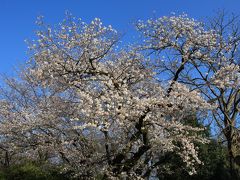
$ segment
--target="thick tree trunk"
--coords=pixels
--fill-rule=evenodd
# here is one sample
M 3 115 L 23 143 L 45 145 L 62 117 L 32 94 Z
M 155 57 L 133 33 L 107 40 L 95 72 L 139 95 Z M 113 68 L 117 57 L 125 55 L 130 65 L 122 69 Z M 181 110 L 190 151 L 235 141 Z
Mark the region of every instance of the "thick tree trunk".
M 234 165 L 234 156 L 232 150 L 232 143 L 230 139 L 228 142 L 228 149 L 229 163 L 230 171 L 232 178 L 234 174 L 234 168 L 235 170 Z
M 236 168 L 234 159 L 233 146 L 233 138 L 232 140 L 233 135 L 233 131 L 231 126 L 227 126 L 229 127 L 225 130 L 227 130 L 225 134 L 227 141 L 228 158 L 229 160 L 229 169 L 231 177 L 231 179 L 235 179 L 237 178 L 236 174 L 237 176 L 235 169 L 236 171 L 235 167 Z

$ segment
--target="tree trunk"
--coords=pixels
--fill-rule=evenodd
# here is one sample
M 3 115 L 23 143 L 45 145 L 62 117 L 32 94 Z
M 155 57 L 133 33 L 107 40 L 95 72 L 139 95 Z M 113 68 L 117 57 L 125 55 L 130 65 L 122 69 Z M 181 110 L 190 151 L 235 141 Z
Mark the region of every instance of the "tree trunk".
M 235 168 L 234 154 L 233 151 L 233 141 L 232 136 L 233 138 L 233 132 L 232 127 L 231 125 L 227 127 L 226 130 L 227 130 L 225 134 L 227 141 L 228 159 L 229 157 L 229 169 L 231 177 L 231 179 L 235 179 L 237 178 Z

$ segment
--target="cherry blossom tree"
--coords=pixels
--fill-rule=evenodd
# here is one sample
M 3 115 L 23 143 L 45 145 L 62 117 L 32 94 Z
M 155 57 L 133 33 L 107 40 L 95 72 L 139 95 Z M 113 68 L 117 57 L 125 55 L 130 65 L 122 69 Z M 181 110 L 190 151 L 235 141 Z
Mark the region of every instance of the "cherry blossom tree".
M 139 22 L 138 27 L 146 37 L 146 41 L 143 45 L 144 49 L 165 50 L 176 53 L 181 57 L 181 63 L 174 74 L 174 78 L 166 82 L 162 83 L 158 80 L 167 76 L 160 74 L 159 63 L 149 60 L 136 46 L 126 46 L 120 45 L 118 32 L 110 26 L 103 26 L 101 21 L 96 18 L 88 24 L 68 15 L 66 19 L 58 27 L 52 28 L 38 19 L 40 29 L 37 33 L 37 40 L 29 44 L 31 58 L 20 75 L 20 80 L 6 79 L 7 88 L 2 90 L 1 106 L 0 117 L 1 115 L 0 131 L 2 138 L 1 145 L 11 156 L 50 160 L 61 163 L 64 167 L 63 171 L 72 171 L 75 176 L 92 178 L 99 176 L 106 179 L 111 178 L 129 177 L 137 179 L 142 179 L 155 176 L 157 170 L 164 167 L 164 156 L 175 153 L 185 165 L 184 169 L 191 175 L 196 173 L 196 167 L 204 163 L 198 157 L 198 149 L 195 144 L 209 142 L 199 133 L 203 129 L 186 125 L 190 115 L 196 114 L 200 117 L 216 107 L 206 102 L 199 91 L 195 90 L 184 82 L 177 82 L 187 64 L 194 66 L 194 61 L 200 67 L 202 62 L 208 62 L 213 61 L 210 49 L 218 48 L 218 34 L 213 31 L 205 31 L 200 24 L 184 16 L 174 17 L 164 17 L 157 20 L 150 20 L 146 23 Z M 162 64 L 166 67 L 174 64 L 169 59 Z M 210 79 L 216 83 L 218 79 L 217 73 Z M 192 36 L 186 38 L 186 33 Z

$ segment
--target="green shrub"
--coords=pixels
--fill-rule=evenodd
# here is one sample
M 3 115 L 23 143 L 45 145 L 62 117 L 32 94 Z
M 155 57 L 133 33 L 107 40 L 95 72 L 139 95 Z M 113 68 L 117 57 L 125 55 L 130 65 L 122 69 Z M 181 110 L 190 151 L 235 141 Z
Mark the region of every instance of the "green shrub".
M 60 173 L 60 169 L 59 168 L 55 168 L 49 165 L 41 165 L 29 162 L 24 164 L 12 166 L 13 167 L 5 168 L 1 169 L 0 174 L 0 179 L 3 180 L 64 180 L 69 179 Z

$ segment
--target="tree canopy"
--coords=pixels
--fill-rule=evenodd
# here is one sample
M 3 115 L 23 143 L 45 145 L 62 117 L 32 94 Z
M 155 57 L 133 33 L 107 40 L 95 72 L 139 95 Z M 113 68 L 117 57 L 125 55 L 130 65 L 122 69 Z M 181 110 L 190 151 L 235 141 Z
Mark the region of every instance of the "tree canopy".
M 30 58 L 20 72 L 17 78 L 5 77 L 5 87 L 1 88 L 0 129 L 1 138 L 0 145 L 2 166 L 6 167 L 15 164 L 20 164 L 27 159 L 40 162 L 47 162 L 60 168 L 62 173 L 70 174 L 71 178 L 108 179 L 120 178 L 141 179 L 175 177 L 172 173 L 177 166 L 179 176 L 185 173 L 189 178 L 200 177 L 204 164 L 215 172 L 220 168 L 209 163 L 209 158 L 218 163 L 225 162 L 224 152 L 228 157 L 230 177 L 237 177 L 238 141 L 238 127 L 240 94 L 239 87 L 239 31 L 236 17 L 226 18 L 223 12 L 207 23 L 199 22 L 184 15 L 173 15 L 136 22 L 135 26 L 141 38 L 130 46 L 120 42 L 121 34 L 110 26 L 104 26 L 100 19 L 96 18 L 88 24 L 70 15 L 57 26 L 51 26 L 44 23 L 42 17 L 38 18 L 39 29 L 36 33 L 37 39 L 29 44 Z M 217 145 L 217 138 L 210 139 L 211 132 L 205 133 L 207 127 L 215 127 L 215 132 L 223 141 L 223 145 Z M 216 150 L 212 153 L 214 157 L 205 152 L 215 146 Z

